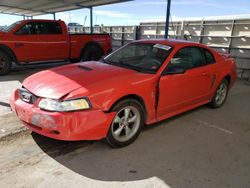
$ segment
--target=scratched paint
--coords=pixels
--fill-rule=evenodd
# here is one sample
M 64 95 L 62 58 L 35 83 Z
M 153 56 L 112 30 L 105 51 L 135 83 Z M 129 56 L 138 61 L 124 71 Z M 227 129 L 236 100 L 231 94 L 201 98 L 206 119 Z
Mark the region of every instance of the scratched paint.
M 31 121 L 33 125 L 34 125 L 48 129 L 54 129 L 56 128 L 56 124 L 54 119 L 50 116 L 46 114 L 36 114 L 32 116 L 32 120 Z

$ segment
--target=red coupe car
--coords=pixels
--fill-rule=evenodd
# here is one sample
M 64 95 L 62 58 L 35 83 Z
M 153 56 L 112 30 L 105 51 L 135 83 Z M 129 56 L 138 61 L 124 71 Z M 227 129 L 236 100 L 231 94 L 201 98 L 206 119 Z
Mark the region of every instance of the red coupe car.
M 165 119 L 208 103 L 215 108 L 221 107 L 227 98 L 228 91 L 236 81 L 236 63 L 228 56 L 220 54 L 204 45 L 184 41 L 168 40 L 141 40 L 129 44 L 112 53 L 99 61 L 82 62 L 39 72 L 25 79 L 22 88 L 16 90 L 11 97 L 11 107 L 26 126 L 36 133 L 59 140 L 96 140 L 105 138 L 112 147 L 121 147 L 132 143 L 138 136 L 144 124 L 151 124 Z

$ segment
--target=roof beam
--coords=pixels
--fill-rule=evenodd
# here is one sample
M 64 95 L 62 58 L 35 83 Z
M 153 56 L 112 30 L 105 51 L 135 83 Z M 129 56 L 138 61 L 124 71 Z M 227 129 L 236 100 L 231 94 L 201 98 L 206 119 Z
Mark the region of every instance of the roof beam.
M 0 3 L 0 6 L 5 7 L 9 8 L 8 9 L 8 10 L 13 9 L 19 9 L 27 11 L 40 12 L 45 14 L 49 14 L 49 12 L 43 11 L 38 11 L 31 9 L 23 8 L 16 6 L 18 7 L 8 5 L 4 5 Z
M 1 8 L 0 13 L 2 13 L 14 15 L 20 15 L 31 16 L 47 14 L 52 14 L 56 12 L 61 12 L 80 9 L 83 8 L 89 8 L 97 6 L 105 5 L 110 4 L 120 3 L 130 1 L 134 1 L 132 0 L 71 0 L 45 0 L 41 1 L 23 0 L 11 0 L 7 1 L 0 1 L 0 10 Z

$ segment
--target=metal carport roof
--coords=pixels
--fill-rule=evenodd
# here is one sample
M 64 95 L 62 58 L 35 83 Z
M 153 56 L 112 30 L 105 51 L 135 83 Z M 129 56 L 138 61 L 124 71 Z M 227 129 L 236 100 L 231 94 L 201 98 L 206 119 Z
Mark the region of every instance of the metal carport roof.
M 132 0 L 1 0 L 0 3 L 0 13 L 16 15 L 25 16 L 35 16 L 47 14 L 54 14 L 54 13 L 85 8 L 91 8 L 97 6 L 105 5 L 109 4 L 113 4 L 123 2 L 130 1 Z
M 90 10 L 90 18 L 91 34 L 93 31 L 93 15 L 92 8 L 96 6 L 98 6 L 110 4 L 121 3 L 121 2 L 134 1 L 132 0 L 0 0 L 0 13 L 16 15 L 31 17 L 40 15 L 49 14 L 53 14 L 55 20 L 55 13 L 60 12 L 74 10 L 84 8 L 89 8 Z M 168 32 L 169 20 L 170 12 L 171 0 L 167 0 L 167 8 L 166 19 L 165 38 L 169 37 L 168 36 Z

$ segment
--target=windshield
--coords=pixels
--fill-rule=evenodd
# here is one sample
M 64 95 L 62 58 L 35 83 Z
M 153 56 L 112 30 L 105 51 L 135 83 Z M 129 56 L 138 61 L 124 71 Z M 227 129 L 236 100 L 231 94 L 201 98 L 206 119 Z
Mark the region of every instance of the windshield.
M 169 55 L 172 49 L 172 47 L 165 45 L 160 44 L 144 43 L 132 43 L 123 47 L 105 58 L 104 57 L 104 62 L 114 65 L 121 66 L 127 68 L 136 70 L 142 72 L 152 73 L 156 73 L 165 60 Z
M 18 21 L 14 23 L 4 29 L 3 31 L 8 32 L 12 30 L 14 28 L 23 21 Z

